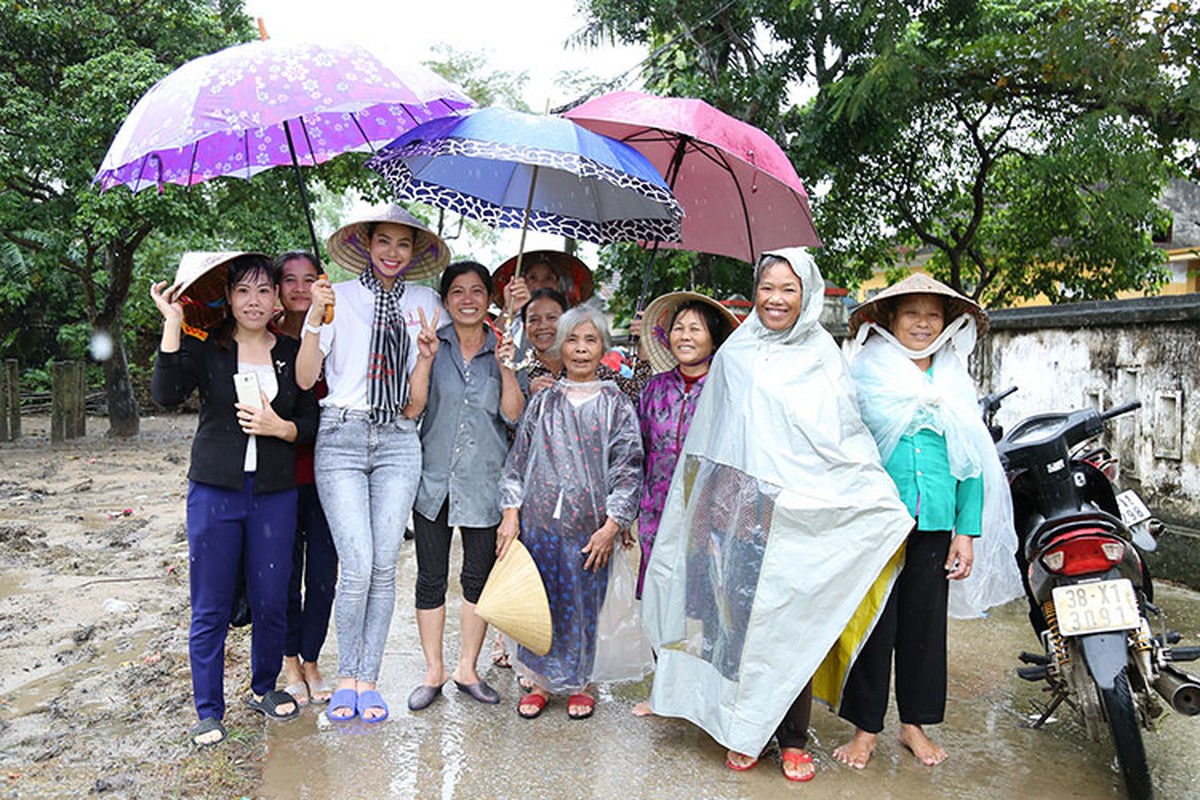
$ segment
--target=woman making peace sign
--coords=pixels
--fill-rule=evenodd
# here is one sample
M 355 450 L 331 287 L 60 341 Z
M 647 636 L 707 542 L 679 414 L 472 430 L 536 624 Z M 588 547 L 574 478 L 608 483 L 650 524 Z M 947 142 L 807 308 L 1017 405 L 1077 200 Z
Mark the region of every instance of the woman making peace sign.
M 449 249 L 443 241 L 397 205 L 340 228 L 327 242 L 331 258 L 361 276 L 333 287 L 324 278 L 311 285 L 312 300 L 297 361 L 297 381 L 303 388 L 315 384 L 323 366 L 329 393 L 323 400 L 315 457 L 315 478 L 341 564 L 335 611 L 339 657 L 339 681 L 327 714 L 332 721 L 346 721 L 358 716 L 370 724 L 387 719 L 389 707 L 375 687 L 394 605 L 396 561 L 421 474 L 422 460 L 416 422 L 426 403 L 429 372 L 438 346 L 436 328 L 443 315 L 436 292 L 407 282 L 439 273 L 449 261 Z M 326 307 L 337 305 L 333 321 L 323 325 Z

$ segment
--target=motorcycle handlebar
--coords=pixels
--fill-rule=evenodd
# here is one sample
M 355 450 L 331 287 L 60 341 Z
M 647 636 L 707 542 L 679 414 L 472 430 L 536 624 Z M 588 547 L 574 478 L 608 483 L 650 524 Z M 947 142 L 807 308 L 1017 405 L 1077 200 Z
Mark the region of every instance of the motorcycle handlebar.
M 1108 420 L 1140 408 L 1143 404 L 1139 401 L 1131 401 L 1126 403 L 1116 406 L 1100 414 L 1100 418 L 1104 420 Z

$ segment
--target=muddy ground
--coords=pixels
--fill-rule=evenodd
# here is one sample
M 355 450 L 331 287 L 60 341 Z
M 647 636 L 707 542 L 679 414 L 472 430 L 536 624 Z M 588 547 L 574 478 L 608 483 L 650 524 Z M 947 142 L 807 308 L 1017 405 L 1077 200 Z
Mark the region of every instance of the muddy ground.
M 182 796 L 233 797 L 252 794 L 260 779 L 264 748 L 264 720 L 239 704 L 248 687 L 249 628 L 231 631 L 226 675 L 240 677 L 242 686 L 227 680 L 229 746 L 202 751 L 190 747 L 186 734 L 195 721 L 187 659 L 188 589 L 184 505 L 187 468 L 195 416 L 145 417 L 137 440 L 108 440 L 106 420 L 90 418 L 88 436 L 62 445 L 49 444 L 49 417 L 24 417 L 22 439 L 0 446 L 0 794 L 6 797 L 159 797 Z

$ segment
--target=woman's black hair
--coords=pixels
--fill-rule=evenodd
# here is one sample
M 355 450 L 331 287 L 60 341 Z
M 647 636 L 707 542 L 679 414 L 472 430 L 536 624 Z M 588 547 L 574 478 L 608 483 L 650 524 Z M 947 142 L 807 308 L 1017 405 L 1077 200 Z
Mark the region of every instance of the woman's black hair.
M 226 273 L 226 293 L 227 297 L 235 286 L 249 277 L 260 274 L 273 283 L 273 268 L 271 260 L 265 255 L 251 253 L 238 256 L 228 262 Z M 210 335 L 219 349 L 226 351 L 232 349 L 233 335 L 237 324 L 226 302 L 224 319 L 212 328 Z
M 442 302 L 446 302 L 452 283 L 456 278 L 469 273 L 474 273 L 480 277 L 486 289 L 487 297 L 491 297 L 493 290 L 492 276 L 484 265 L 474 261 L 461 261 L 450 264 L 443 272 L 440 281 L 439 292 Z
M 565 295 L 560 291 L 556 289 L 547 287 L 543 287 L 536 290 L 530 295 L 530 299 L 521 310 L 520 314 L 522 322 L 524 325 L 526 312 L 530 305 L 537 299 L 548 298 L 552 300 L 558 304 L 564 313 L 571 307 Z
M 672 316 L 667 332 L 668 334 L 681 314 L 686 311 L 691 311 L 696 313 L 704 324 L 712 340 L 714 353 L 732 332 L 732 327 L 728 319 L 709 303 L 697 300 L 687 300 L 679 305 Z
M 278 256 L 274 261 L 272 267 L 272 281 L 277 287 L 281 284 L 284 266 L 290 261 L 302 259 L 306 260 L 310 263 L 319 275 L 321 271 L 316 259 L 309 251 L 288 251 Z

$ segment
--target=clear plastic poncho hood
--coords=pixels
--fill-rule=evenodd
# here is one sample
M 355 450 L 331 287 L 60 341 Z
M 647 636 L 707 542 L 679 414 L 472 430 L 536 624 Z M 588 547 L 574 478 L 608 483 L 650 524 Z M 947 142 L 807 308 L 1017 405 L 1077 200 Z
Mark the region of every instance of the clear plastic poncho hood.
M 774 253 L 789 262 L 804 287 L 799 318 L 791 328 L 772 332 L 753 313 L 718 350 L 675 472 L 646 577 L 642 616 L 659 657 L 651 702 L 654 713 L 691 719 L 727 748 L 753 755 L 761 751 L 796 696 L 824 663 L 829 676 L 813 682 L 816 697 L 835 704 L 851 659 L 871 628 L 902 556 L 901 547 L 913 524 L 880 460 L 873 438 L 861 420 L 844 359 L 832 338 L 818 325 L 825 287 L 816 265 L 802 248 Z

